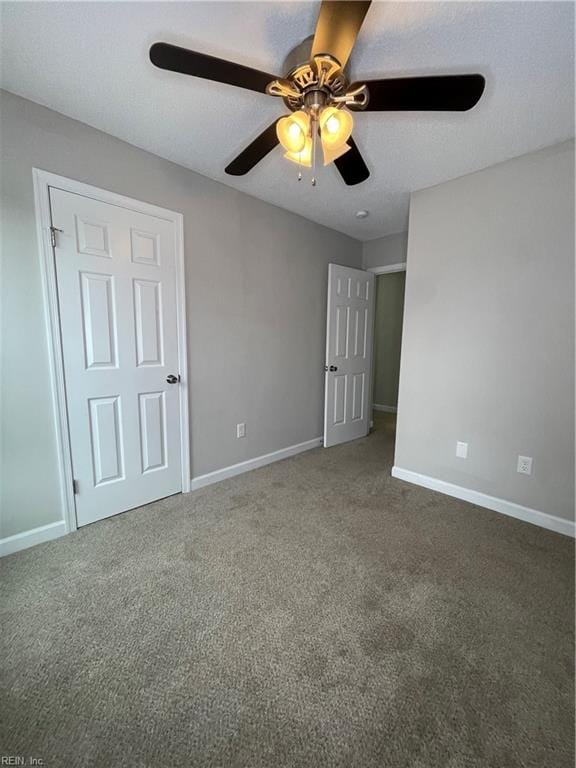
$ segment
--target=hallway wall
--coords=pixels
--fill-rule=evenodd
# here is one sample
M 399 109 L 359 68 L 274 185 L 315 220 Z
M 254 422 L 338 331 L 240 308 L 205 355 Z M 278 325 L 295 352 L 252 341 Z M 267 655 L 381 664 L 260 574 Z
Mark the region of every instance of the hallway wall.
M 368 269 L 380 266 L 388 266 L 406 262 L 407 252 L 408 232 L 400 232 L 362 243 L 362 269 Z
M 397 405 L 400 363 L 405 282 L 405 271 L 380 275 L 376 279 L 376 291 L 374 341 L 374 361 L 373 404 L 395 409 Z

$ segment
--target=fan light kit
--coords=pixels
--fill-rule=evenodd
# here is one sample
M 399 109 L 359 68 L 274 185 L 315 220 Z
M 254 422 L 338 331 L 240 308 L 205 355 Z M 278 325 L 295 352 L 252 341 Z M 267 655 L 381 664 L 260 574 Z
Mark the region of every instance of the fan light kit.
M 299 110 L 292 115 L 280 119 L 276 126 L 276 131 L 279 142 L 286 151 L 284 157 L 298 164 L 309 168 L 315 166 L 317 147 L 317 139 L 319 135 L 322 146 L 324 164 L 326 166 L 352 148 L 347 142 L 352 132 L 353 122 L 351 114 L 328 106 L 319 111 L 315 108 L 309 112 L 304 110 Z M 314 175 L 311 182 L 314 186 L 316 180 Z M 303 178 L 300 171 L 299 179 Z
M 159 68 L 220 82 L 281 98 L 291 113 L 276 120 L 249 144 L 225 169 L 226 174 L 240 176 L 246 174 L 279 144 L 285 149 L 284 157 L 299 165 L 298 179 L 302 178 L 301 168 L 312 168 L 312 185 L 316 184 L 316 166 L 321 146 L 323 166 L 334 164 L 347 185 L 354 185 L 366 181 L 370 173 L 352 136 L 354 125 L 353 112 L 419 111 L 466 111 L 474 107 L 481 97 L 485 86 L 484 76 L 477 74 L 421 76 L 399 78 L 389 78 L 350 83 L 346 71 L 348 60 L 371 2 L 358 0 L 323 0 L 314 36 L 306 39 L 289 54 L 284 66 L 287 74 L 282 78 L 238 64 L 166 43 L 155 43 L 150 50 L 150 60 Z

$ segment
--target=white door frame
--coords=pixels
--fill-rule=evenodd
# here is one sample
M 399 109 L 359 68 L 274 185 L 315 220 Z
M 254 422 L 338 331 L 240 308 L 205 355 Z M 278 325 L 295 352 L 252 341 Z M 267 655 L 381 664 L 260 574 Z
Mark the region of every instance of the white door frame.
M 365 271 L 371 272 L 377 276 L 385 274 L 397 273 L 399 272 L 406 271 L 407 262 L 403 262 L 394 264 L 382 266 L 377 266 L 369 268 Z M 372 360 L 372 368 L 370 388 L 370 406 L 372 412 L 374 409 L 373 397 L 374 381 L 374 349 L 373 347 Z M 370 427 L 373 427 L 373 419 L 370 419 Z M 374 311 L 374 322 L 376 322 L 376 311 Z M 376 335 L 374 330 L 373 339 L 374 344 Z M 396 413 L 397 409 L 390 411 Z
M 405 262 L 395 264 L 383 266 L 379 266 L 368 268 L 365 270 L 377 275 L 400 272 L 406 270 L 406 262 Z
M 57 444 L 61 498 L 67 534 L 77 529 L 76 510 L 73 488 L 72 456 L 70 443 L 65 386 L 64 366 L 61 336 L 55 259 L 51 240 L 50 187 L 77 194 L 172 222 L 176 230 L 176 303 L 179 370 L 182 378 L 179 388 L 182 492 L 189 492 L 191 474 L 189 436 L 188 397 L 188 376 L 186 319 L 183 215 L 166 209 L 35 168 L 32 168 L 37 236 L 41 270 L 53 405 Z

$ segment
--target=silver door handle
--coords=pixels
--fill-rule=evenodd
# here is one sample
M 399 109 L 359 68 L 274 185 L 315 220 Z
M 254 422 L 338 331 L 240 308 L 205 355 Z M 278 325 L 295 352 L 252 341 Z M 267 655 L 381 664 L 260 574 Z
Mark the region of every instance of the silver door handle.
M 181 378 L 180 375 L 177 375 L 169 374 L 166 379 L 167 383 L 171 384 L 175 384 L 180 382 Z

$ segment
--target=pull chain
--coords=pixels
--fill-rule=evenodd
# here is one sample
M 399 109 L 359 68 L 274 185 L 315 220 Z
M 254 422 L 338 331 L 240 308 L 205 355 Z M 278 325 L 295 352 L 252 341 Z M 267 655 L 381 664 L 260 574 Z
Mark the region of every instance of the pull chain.
M 311 123 L 312 133 L 312 186 L 316 186 L 316 157 L 317 137 L 316 120 L 312 119 Z

